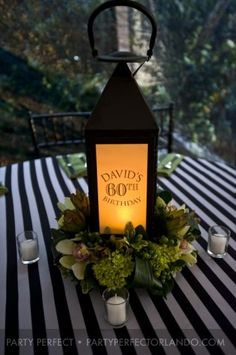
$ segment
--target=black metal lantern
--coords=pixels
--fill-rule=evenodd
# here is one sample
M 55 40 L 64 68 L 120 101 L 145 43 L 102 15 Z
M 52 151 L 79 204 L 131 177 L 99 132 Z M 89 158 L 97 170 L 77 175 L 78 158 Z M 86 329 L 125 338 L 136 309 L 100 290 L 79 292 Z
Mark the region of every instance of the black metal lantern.
M 92 14 L 89 20 L 88 29 L 89 37 L 93 55 L 100 60 L 119 62 L 116 67 L 88 121 L 85 131 L 86 141 L 89 191 L 91 214 L 91 228 L 105 235 L 107 231 L 121 235 L 127 222 L 131 221 L 134 226 L 141 225 L 149 232 L 152 228 L 156 187 L 157 161 L 157 147 L 158 129 L 153 115 L 146 103 L 135 80 L 126 63 L 131 62 L 149 60 L 155 40 L 156 32 L 155 21 L 148 11 L 141 5 L 133 1 L 108 1 L 97 8 Z M 152 24 L 152 33 L 149 50 L 147 52 L 147 57 L 141 57 L 129 52 L 117 52 L 110 55 L 98 57 L 98 51 L 94 48 L 93 25 L 96 16 L 106 8 L 120 5 L 132 7 L 139 10 L 148 16 Z

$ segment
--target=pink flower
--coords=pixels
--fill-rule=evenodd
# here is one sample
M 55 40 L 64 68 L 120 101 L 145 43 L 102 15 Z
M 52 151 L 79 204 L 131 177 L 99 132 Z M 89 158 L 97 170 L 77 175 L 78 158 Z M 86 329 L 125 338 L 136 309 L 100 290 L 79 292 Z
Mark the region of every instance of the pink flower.
M 91 255 L 90 251 L 89 251 L 84 243 L 79 243 L 74 248 L 72 252 L 72 254 L 77 261 L 83 261 L 87 260 L 90 256 Z
M 179 247 L 181 251 L 182 254 L 188 254 L 192 253 L 193 250 L 195 250 L 194 247 L 186 240 L 184 239 L 180 241 L 180 243 Z
M 183 249 L 184 250 L 188 248 L 188 242 L 187 241 L 183 239 L 182 241 L 181 239 L 180 245 L 180 249 Z

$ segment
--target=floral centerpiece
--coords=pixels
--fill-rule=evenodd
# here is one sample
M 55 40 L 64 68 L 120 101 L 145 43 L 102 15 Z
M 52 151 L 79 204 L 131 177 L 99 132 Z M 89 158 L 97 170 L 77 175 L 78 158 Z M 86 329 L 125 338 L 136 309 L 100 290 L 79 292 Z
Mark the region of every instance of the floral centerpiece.
M 52 229 L 53 253 L 55 262 L 65 276 L 69 276 L 80 283 L 83 292 L 87 293 L 94 288 L 105 287 L 109 289 L 116 289 L 124 287 L 143 287 L 155 294 L 165 296 L 170 292 L 174 284 L 174 278 L 186 265 L 191 266 L 197 262 L 197 252 L 191 243 L 199 235 L 198 220 L 194 212 L 190 212 L 184 205 L 178 208 L 171 203 L 172 197 L 168 191 L 162 191 L 157 194 L 153 226 L 153 235 L 148 235 L 142 226 L 133 226 L 131 221 L 126 224 L 123 235 L 118 236 L 111 234 L 101 235 L 96 232 L 91 232 L 89 228 L 89 199 L 84 193 L 77 191 L 66 198 L 64 203 L 58 203 L 61 214 L 58 220 L 59 229 Z

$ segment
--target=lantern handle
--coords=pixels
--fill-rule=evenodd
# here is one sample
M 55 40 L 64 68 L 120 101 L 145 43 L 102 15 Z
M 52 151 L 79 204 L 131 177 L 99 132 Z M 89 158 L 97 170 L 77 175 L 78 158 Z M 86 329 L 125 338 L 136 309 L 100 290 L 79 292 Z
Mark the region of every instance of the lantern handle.
M 154 18 L 147 8 L 141 4 L 134 1 L 128 0 L 111 0 L 102 4 L 95 9 L 90 16 L 88 23 L 88 35 L 93 57 L 94 57 L 102 61 L 128 61 L 135 62 L 135 59 L 140 59 L 137 61 L 141 61 L 144 59 L 148 61 L 151 57 L 153 53 L 153 49 L 155 42 L 157 30 L 156 22 Z M 140 11 L 147 16 L 151 23 L 152 27 L 152 31 L 149 44 L 149 48 L 147 51 L 147 58 L 143 57 L 137 56 L 128 52 L 124 52 L 128 57 L 122 59 L 122 52 L 116 52 L 117 57 L 113 58 L 114 60 L 110 59 L 113 57 L 106 56 L 102 57 L 103 56 L 98 56 L 98 51 L 95 47 L 95 43 L 94 36 L 93 27 L 95 19 L 100 13 L 106 9 L 111 8 L 117 6 L 125 6 L 133 8 Z

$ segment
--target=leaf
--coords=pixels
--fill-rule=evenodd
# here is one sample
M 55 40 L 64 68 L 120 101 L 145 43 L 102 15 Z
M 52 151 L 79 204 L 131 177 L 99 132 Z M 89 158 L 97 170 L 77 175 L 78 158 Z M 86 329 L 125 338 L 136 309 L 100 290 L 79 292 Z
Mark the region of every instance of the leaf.
M 78 209 L 76 210 L 65 210 L 63 214 L 63 218 L 62 225 L 60 225 L 60 227 L 63 231 L 72 233 L 76 233 L 84 229 L 86 225 L 86 222 L 84 214 L 79 210 Z
M 80 284 L 82 291 L 82 293 L 86 294 L 92 290 L 92 289 L 97 288 L 98 288 L 98 283 L 94 276 L 92 268 L 92 264 L 87 264 L 84 275 L 84 279 L 82 280 L 81 280 Z
M 183 260 L 179 259 L 177 260 L 171 265 L 176 267 L 183 268 L 186 264 L 187 263 Z
M 156 295 L 166 298 L 167 294 L 172 291 L 172 290 L 174 286 L 174 281 L 173 279 L 169 279 L 171 280 L 167 280 L 162 286 L 162 289 L 158 288 L 152 289 L 149 291 L 154 295 Z
M 137 257 L 135 259 L 135 271 L 134 278 L 132 283 L 132 287 L 136 287 L 145 288 L 151 290 L 157 288 L 162 288 L 162 284 L 154 277 L 150 264 L 147 260 L 143 260 Z
M 64 203 L 59 202 L 57 203 L 57 207 L 59 208 L 61 212 L 64 212 L 66 210 L 75 210 L 75 205 L 74 205 L 69 197 L 65 197 L 64 202 Z
M 148 239 L 147 234 L 143 226 L 142 225 L 138 225 L 135 229 L 135 234 L 137 238 L 138 235 L 142 235 L 144 240 L 147 240 Z
M 168 280 L 164 283 L 163 288 L 163 295 L 166 299 L 167 294 L 172 291 L 172 290 L 174 286 L 174 281 L 175 280 L 172 279 Z
M 193 266 L 197 261 L 197 260 L 196 256 L 189 253 L 190 254 L 183 254 L 181 255 L 181 259 L 185 261 L 186 262 L 188 266 Z
M 88 217 L 90 212 L 89 202 L 89 198 L 88 197 L 85 193 L 78 190 L 76 190 L 76 194 L 73 194 L 73 192 L 70 196 L 70 200 L 73 205 L 82 212 L 84 216 Z M 83 158 L 86 159 L 86 158 L 87 157 Z
M 125 227 L 124 234 L 127 237 L 128 241 L 132 240 L 134 238 L 135 234 L 135 230 L 133 224 L 130 222 L 128 222 Z
M 0 183 L 0 196 L 1 196 L 7 193 L 8 192 L 8 188 L 4 186 Z
M 196 216 L 194 212 L 193 211 L 189 213 L 188 217 L 188 221 L 187 223 L 191 226 L 190 230 L 191 234 L 195 235 L 196 237 L 201 235 L 200 229 L 199 226 L 200 219 Z
M 188 226 L 185 226 L 178 231 L 177 233 L 177 237 L 180 239 L 181 239 L 186 235 L 190 228 L 190 226 L 186 225 Z
M 51 229 L 51 239 L 52 239 L 54 244 L 56 244 L 61 240 L 66 239 L 68 238 L 64 231 L 57 229 Z
M 86 278 L 86 279 L 81 280 L 80 284 L 82 291 L 83 294 L 87 294 L 88 293 L 97 286 L 96 281 L 95 283 L 94 279 L 90 278 Z
M 172 196 L 171 192 L 164 190 L 165 191 L 161 191 L 158 195 L 163 199 L 166 204 L 167 204 L 172 200 Z

